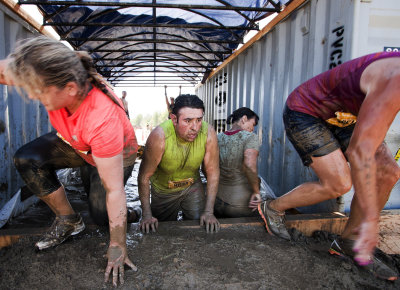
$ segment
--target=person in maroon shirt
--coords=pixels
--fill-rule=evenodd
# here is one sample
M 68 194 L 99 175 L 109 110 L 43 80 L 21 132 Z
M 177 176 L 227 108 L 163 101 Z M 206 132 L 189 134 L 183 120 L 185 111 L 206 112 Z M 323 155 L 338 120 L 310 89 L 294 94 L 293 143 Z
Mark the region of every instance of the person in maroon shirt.
M 340 238 L 331 243 L 330 253 L 342 256 L 350 256 L 360 265 L 381 279 L 396 280 L 398 274 L 373 255 L 378 239 L 380 213 L 388 199 L 391 191 L 400 176 L 400 169 L 383 140 L 400 107 L 400 53 L 387 53 L 383 52 L 367 55 L 347 62 L 317 76 L 302 84 L 291 93 L 287 100 L 283 115 L 286 133 L 305 165 L 311 167 L 319 178 L 318 182 L 308 182 L 300 185 L 277 199 L 268 201 L 262 206 L 269 232 L 285 239 L 291 239 L 284 225 L 284 214 L 287 209 L 311 205 L 330 199 L 336 198 L 348 192 L 354 184 L 355 194 L 352 201 L 350 217 Z

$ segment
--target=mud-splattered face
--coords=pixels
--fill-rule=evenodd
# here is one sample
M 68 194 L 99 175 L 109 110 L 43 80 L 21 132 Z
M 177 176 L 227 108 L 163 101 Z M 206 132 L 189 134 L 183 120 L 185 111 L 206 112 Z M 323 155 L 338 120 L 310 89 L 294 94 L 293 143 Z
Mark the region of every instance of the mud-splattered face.
M 201 129 L 203 116 L 204 113 L 202 109 L 198 109 L 186 107 L 180 109 L 177 115 L 171 114 L 171 119 L 174 125 L 177 136 L 181 139 L 188 142 L 193 142 Z

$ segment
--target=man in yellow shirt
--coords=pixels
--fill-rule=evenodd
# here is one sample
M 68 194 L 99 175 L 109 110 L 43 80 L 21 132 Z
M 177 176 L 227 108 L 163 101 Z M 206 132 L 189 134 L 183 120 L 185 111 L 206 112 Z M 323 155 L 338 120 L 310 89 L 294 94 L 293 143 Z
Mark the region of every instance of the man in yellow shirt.
M 151 230 L 156 231 L 158 224 L 158 220 L 177 220 L 177 214 L 181 210 L 185 219 L 200 219 L 200 225 L 205 225 L 207 232 L 219 231 L 220 224 L 214 215 L 214 203 L 218 187 L 219 175 L 219 154 L 217 137 L 214 129 L 203 121 L 204 109 L 203 101 L 194 95 L 181 95 L 175 99 L 170 119 L 161 124 L 152 131 L 146 143 L 145 151 L 138 175 L 139 195 L 143 212 L 143 217 L 141 223 L 141 230 L 147 233 Z M 199 170 L 201 165 L 207 180 L 206 195 L 204 191 L 204 187 L 201 182 Z M 152 199 L 150 206 L 150 191 Z M 149 185 L 151 180 L 151 190 Z

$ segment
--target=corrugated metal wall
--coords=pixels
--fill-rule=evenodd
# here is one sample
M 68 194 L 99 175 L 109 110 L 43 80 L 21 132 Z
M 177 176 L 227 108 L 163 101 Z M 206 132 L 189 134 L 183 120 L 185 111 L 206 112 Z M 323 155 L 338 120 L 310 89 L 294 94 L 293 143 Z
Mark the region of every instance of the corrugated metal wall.
M 21 146 L 39 136 L 50 131 L 51 127 L 48 120 L 48 115 L 44 108 L 37 102 L 25 100 L 11 87 L 0 85 L 0 170 L 0 209 L 9 200 L 22 184 L 21 180 L 14 166 L 12 158 L 16 150 Z M 0 59 L 5 58 L 13 48 L 18 40 L 34 36 L 39 34 L 33 28 L 23 21 L 12 11 L 0 4 Z
M 233 60 L 203 85 L 197 89 L 197 94 L 205 101 L 206 107 L 205 119 L 215 125 L 215 120 L 220 118 L 218 111 L 226 111 L 224 115 L 229 115 L 232 111 L 242 106 L 249 107 L 259 114 L 260 122 L 256 130 L 262 144 L 259 160 L 259 173 L 269 184 L 278 197 L 305 181 L 316 180 L 312 170 L 303 166 L 299 157 L 285 135 L 282 117 L 283 106 L 288 95 L 293 89 L 306 80 L 328 69 L 333 65 L 350 59 L 351 53 L 352 21 L 354 1 L 346 0 L 312 0 L 304 3 L 271 30 L 259 40 Z M 303 208 L 303 212 L 324 212 L 338 209 L 336 201 L 330 201 L 311 207 Z M 226 93 L 226 103 L 219 106 L 222 102 L 216 102 L 221 91 Z M 227 83 L 222 83 L 225 78 Z

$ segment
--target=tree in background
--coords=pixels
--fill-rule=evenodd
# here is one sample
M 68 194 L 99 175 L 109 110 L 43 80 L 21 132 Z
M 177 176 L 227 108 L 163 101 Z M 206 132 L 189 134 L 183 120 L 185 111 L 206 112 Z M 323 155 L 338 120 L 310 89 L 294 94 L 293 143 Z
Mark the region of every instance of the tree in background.
M 148 115 L 144 116 L 140 114 L 134 117 L 131 121 L 132 125 L 136 127 L 145 127 L 148 125 L 153 128 L 157 126 L 164 121 L 168 119 L 168 111 L 164 111 L 162 112 L 155 112 L 151 115 Z

